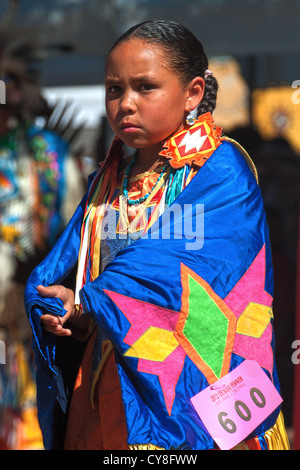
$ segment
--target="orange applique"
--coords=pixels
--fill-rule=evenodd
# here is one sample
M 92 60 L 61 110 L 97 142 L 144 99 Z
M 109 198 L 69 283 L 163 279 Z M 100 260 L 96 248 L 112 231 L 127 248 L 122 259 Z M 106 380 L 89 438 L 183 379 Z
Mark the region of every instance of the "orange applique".
M 169 159 L 170 165 L 174 168 L 180 168 L 187 164 L 191 165 L 193 163 L 201 167 L 207 160 L 221 143 L 221 138 L 222 128 L 215 126 L 213 119 L 210 113 L 200 115 L 193 126 L 186 126 L 180 131 L 175 134 L 168 140 L 164 144 L 165 149 L 159 154 Z

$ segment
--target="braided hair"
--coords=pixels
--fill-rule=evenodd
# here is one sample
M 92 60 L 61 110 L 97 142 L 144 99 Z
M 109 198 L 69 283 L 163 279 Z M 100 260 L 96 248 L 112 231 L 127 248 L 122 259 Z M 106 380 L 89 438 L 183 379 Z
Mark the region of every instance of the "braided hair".
M 207 112 L 213 112 L 215 108 L 218 88 L 218 82 L 212 74 L 206 76 L 205 73 L 208 67 L 208 60 L 201 43 L 194 34 L 182 25 L 170 20 L 149 20 L 134 26 L 124 33 L 115 43 L 111 48 L 110 52 L 119 44 L 134 38 L 142 40 L 149 43 L 160 45 L 164 50 L 168 59 L 172 71 L 177 74 L 183 85 L 185 86 L 193 79 L 198 76 L 202 77 L 205 82 L 205 86 L 204 95 L 201 102 L 198 107 L 197 112 L 198 116 Z

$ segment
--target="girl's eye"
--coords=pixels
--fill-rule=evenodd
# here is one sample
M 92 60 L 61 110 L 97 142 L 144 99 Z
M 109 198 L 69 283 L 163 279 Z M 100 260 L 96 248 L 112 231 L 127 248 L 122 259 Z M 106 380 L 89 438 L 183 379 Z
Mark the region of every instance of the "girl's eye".
M 154 85 L 148 84 L 143 84 L 140 86 L 140 90 L 143 91 L 149 91 L 153 89 L 154 89 Z
M 115 94 L 120 92 L 121 88 L 119 86 L 115 85 L 111 86 L 108 89 L 109 92 Z

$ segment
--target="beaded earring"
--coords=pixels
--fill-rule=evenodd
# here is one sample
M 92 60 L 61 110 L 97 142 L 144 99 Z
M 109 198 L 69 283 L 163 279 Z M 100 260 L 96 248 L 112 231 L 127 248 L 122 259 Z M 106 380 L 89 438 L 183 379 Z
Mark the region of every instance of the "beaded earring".
M 191 126 L 195 123 L 195 119 L 193 113 L 192 114 L 191 104 L 190 107 L 190 111 L 186 118 L 186 123 L 190 126 Z

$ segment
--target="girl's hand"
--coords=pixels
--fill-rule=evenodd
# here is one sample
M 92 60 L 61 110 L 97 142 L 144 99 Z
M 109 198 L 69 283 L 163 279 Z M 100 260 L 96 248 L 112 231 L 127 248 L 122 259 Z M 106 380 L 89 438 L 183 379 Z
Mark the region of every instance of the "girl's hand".
M 70 289 L 66 288 L 61 285 L 57 285 L 46 287 L 40 285 L 37 288 L 38 293 L 43 297 L 48 297 L 53 298 L 55 297 L 60 298 L 63 303 L 64 309 L 66 310 L 66 314 L 62 317 L 49 313 L 41 316 L 41 322 L 44 329 L 45 330 L 58 336 L 70 336 L 72 333 L 70 329 L 63 327 L 67 320 L 74 315 L 75 310 L 74 305 L 74 292 Z

